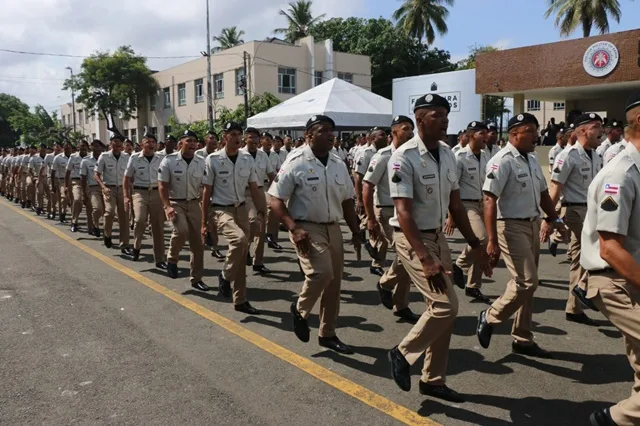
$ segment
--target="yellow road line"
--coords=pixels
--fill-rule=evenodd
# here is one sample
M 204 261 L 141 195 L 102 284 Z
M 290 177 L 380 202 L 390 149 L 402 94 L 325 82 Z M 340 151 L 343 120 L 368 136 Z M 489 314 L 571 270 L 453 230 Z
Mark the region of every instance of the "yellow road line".
M 368 405 L 408 425 L 420 425 L 439 426 L 441 425 L 417 413 L 347 379 L 279 345 L 200 305 L 133 270 L 106 256 L 69 236 L 62 231 L 46 223 L 40 219 L 9 204 L 3 200 L 0 202 L 15 212 L 34 222 L 81 250 L 187 309 L 201 316 L 263 350 L 294 366 L 340 391 L 355 398 Z

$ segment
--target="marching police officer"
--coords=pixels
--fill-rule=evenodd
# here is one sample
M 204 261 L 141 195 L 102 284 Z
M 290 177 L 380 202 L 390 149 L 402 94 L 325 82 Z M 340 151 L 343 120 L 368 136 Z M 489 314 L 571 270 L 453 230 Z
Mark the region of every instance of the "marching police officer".
M 257 220 L 264 224 L 265 209 L 263 191 L 259 189 L 254 158 L 250 153 L 240 149 L 242 138 L 242 128 L 238 123 L 228 122 L 224 128 L 226 142 L 224 148 L 208 156 L 206 160 L 206 170 L 203 182 L 203 198 L 201 215 L 202 219 L 201 230 L 203 237 L 209 228 L 208 219 L 211 211 L 219 231 L 229 244 L 226 260 L 219 276 L 219 293 L 226 298 L 231 297 L 231 281 L 234 285 L 233 294 L 234 310 L 257 316 L 260 312 L 248 302 L 246 296 L 246 268 L 245 263 L 248 253 L 250 232 L 249 213 L 246 204 L 248 196 L 255 207 Z M 248 129 L 249 140 L 257 136 L 252 129 Z
M 619 142 L 608 149 L 603 157 L 603 165 L 605 165 L 614 158 L 614 157 L 625 149 L 629 139 L 630 139 L 630 126 L 625 126 L 624 133 L 624 138 Z
M 393 201 L 390 194 L 387 165 L 392 154 L 407 141 L 413 137 L 414 123 L 409 117 L 401 115 L 394 118 L 391 125 L 392 143 L 378 151 L 371 160 L 363 179 L 364 183 L 363 190 L 364 205 L 367 216 L 367 227 L 372 239 L 377 242 L 375 249 L 380 259 L 384 261 L 388 247 L 393 245 L 393 228 L 389 223 L 390 218 L 394 215 Z M 396 255 L 393 262 L 384 274 L 377 285 L 378 292 L 383 306 L 394 311 L 394 315 L 414 325 L 420 318 L 408 308 L 411 280 Z
M 593 113 L 579 115 L 574 122 L 578 142 L 558 154 L 551 175 L 551 182 L 550 195 L 553 202 L 557 203 L 562 195 L 562 206 L 566 209 L 564 217 L 571 234 L 569 253 L 571 263 L 569 276 L 570 280 L 569 295 L 565 310 L 567 320 L 588 325 L 599 325 L 584 313 L 580 302 L 576 298 L 574 291 L 584 273 L 580 265 L 581 241 L 582 229 L 587 210 L 587 192 L 590 184 L 602 167 L 602 157 L 595 152 L 603 132 L 601 116 Z M 545 221 L 542 225 L 542 234 L 545 239 L 550 232 Z
M 71 221 L 71 232 L 77 232 L 78 228 L 78 220 L 84 204 L 84 192 L 82 189 L 80 172 L 81 170 L 81 161 L 87 156 L 88 148 L 87 142 L 83 140 L 80 143 L 79 151 L 71 155 L 67 164 L 65 176 L 65 190 L 67 193 L 67 198 L 71 199 L 72 220 Z
M 609 148 L 617 143 L 621 140 L 623 130 L 623 126 L 621 122 L 617 120 L 610 120 L 605 125 L 605 132 L 607 136 L 605 140 L 600 144 L 596 150 L 596 153 L 603 157 Z M 574 123 L 577 129 L 577 124 L 574 120 Z
M 276 143 L 282 144 L 281 139 L 278 143 L 268 132 L 263 132 L 260 139 L 261 149 L 268 157 L 272 167 L 274 176 L 273 174 L 267 182 L 266 180 L 264 188 L 267 192 L 275 174 L 279 171 L 279 170 L 283 162 L 277 152 L 273 149 Z M 267 198 L 271 197 L 266 193 L 267 203 L 267 221 L 265 225 L 266 235 L 266 241 L 269 248 L 277 250 L 281 250 L 283 248 L 277 243 L 279 226 L 279 220 L 271 208 Z
M 448 210 L 464 237 L 473 248 L 474 256 L 481 260 L 482 269 L 490 276 L 491 271 L 480 241 L 473 232 L 460 199 L 455 158 L 449 146 L 440 140 L 446 139 L 450 106 L 446 99 L 436 94 L 428 94 L 418 98 L 414 106 L 417 133 L 412 139 L 396 150 L 389 161 L 390 191 L 395 207 L 395 214 L 390 223 L 394 228 L 394 239 L 397 253 L 410 278 L 425 298 L 427 308 L 417 323 L 399 345 L 393 348 L 388 354 L 393 379 L 402 390 L 409 391 L 411 387 L 410 367 L 425 353 L 424 366 L 419 386 L 420 393 L 454 402 L 463 402 L 465 398 L 445 385 L 450 340 L 458 308 L 458 299 L 448 276 L 451 266 L 451 254 L 442 230 Z
M 46 154 L 44 162 L 43 178 L 46 185 L 45 191 L 47 196 L 47 219 L 55 219 L 58 209 L 59 194 L 55 190 L 54 183 L 51 179 L 51 175 L 53 162 L 56 156 L 62 152 L 64 146 L 59 142 L 55 142 L 53 146 L 53 152 Z
M 215 222 L 214 218 L 209 218 L 209 232 L 206 239 L 206 244 L 211 247 L 211 256 L 219 259 L 223 259 L 226 257 L 219 251 L 218 246 L 219 241 L 218 234 L 217 225 Z M 198 155 L 202 158 L 205 159 L 211 154 L 218 150 L 219 139 L 217 134 L 213 131 L 209 131 L 205 137 L 205 145 L 203 148 L 196 151 L 196 155 Z
M 171 222 L 173 228 L 167 258 L 167 270 L 168 276 L 174 279 L 178 277 L 178 262 L 180 253 L 186 241 L 189 240 L 190 258 L 190 278 L 191 286 L 202 291 L 208 291 L 209 287 L 202 281 L 204 249 L 203 241 L 199 231 L 201 220 L 200 198 L 205 169 L 204 160 L 195 154 L 198 139 L 197 134 L 190 130 L 186 130 L 181 136 L 180 140 L 181 146 L 180 150 L 164 157 L 158 169 L 158 189 L 166 218 Z
M 40 216 L 44 211 L 44 199 L 45 189 L 48 185 L 43 182 L 44 173 L 40 173 L 44 165 L 44 160 L 46 156 L 47 145 L 43 143 L 39 145 L 39 153 L 30 158 L 28 169 L 28 177 L 30 181 L 30 185 L 34 187 L 36 193 L 35 202 L 37 215 Z
M 359 250 L 360 242 L 358 222 L 353 203 L 354 191 L 347 168 L 337 156 L 330 154 L 335 123 L 331 118 L 323 115 L 315 115 L 308 120 L 305 127 L 305 134 L 310 144 L 291 154 L 280 170 L 269 191 L 271 197 L 271 206 L 290 233 L 290 239 L 296 250 L 301 268 L 305 276 L 303 288 L 296 302 L 291 305 L 294 332 L 301 341 L 308 342 L 310 332 L 307 319 L 316 302 L 320 299 L 320 324 L 318 341 L 320 345 L 344 354 L 353 353 L 352 349 L 339 340 L 336 334 L 344 260 L 343 242 L 339 222 L 344 217 L 353 235 L 352 242 Z
M 487 234 L 484 222 L 483 198 L 482 187 L 486 175 L 485 171 L 489 158 L 486 143 L 489 128 L 484 122 L 474 121 L 468 125 L 465 133 L 468 141 L 468 145 L 455 153 L 457 176 L 459 183 L 460 196 L 470 224 L 474 233 L 480 240 L 482 247 L 486 248 Z M 481 292 L 482 281 L 482 269 L 471 257 L 472 248 L 467 245 L 453 265 L 453 274 L 454 282 L 460 287 L 465 289 L 465 295 L 488 304 L 491 300 Z M 450 230 L 447 234 L 451 236 L 453 229 L 453 222 L 451 215 L 448 222 Z M 468 279 L 465 284 L 464 275 L 465 271 L 468 275 Z
M 637 333 L 640 328 L 640 317 L 637 313 L 637 307 L 640 302 L 640 268 L 640 222 L 638 218 L 640 211 L 640 91 L 629 98 L 626 108 L 626 118 L 631 130 L 626 148 L 600 171 L 589 187 L 586 218 L 582 232 L 581 266 L 588 271 L 588 297 L 614 326 L 622 333 L 629 362 L 634 371 L 635 383 L 630 397 L 609 408 L 597 410 L 589 417 L 593 426 L 628 425 L 640 425 L 640 395 L 637 391 L 640 372 L 640 338 Z
M 95 170 L 95 180 L 101 186 L 103 194 L 105 208 L 104 221 L 104 243 L 107 248 L 112 248 L 112 229 L 114 216 L 117 212 L 118 219 L 120 247 L 123 254 L 130 255 L 129 242 L 129 222 L 128 213 L 125 209 L 124 204 L 123 182 L 125 170 L 129 159 L 129 155 L 123 152 L 123 142 L 124 138 L 119 134 L 115 134 L 110 137 L 111 147 L 110 151 L 102 153 L 98 160 Z
M 89 228 L 89 234 L 94 236 L 100 239 L 100 220 L 104 211 L 103 203 L 102 188 L 95 179 L 95 170 L 99 158 L 103 151 L 104 146 L 100 140 L 94 139 L 91 144 L 92 153 L 84 158 L 81 163 L 80 171 L 81 185 L 83 190 L 83 194 L 90 200 L 87 206 L 87 221 L 92 224 L 94 228 Z
M 148 222 L 151 222 L 151 230 L 153 241 L 154 262 L 159 269 L 166 269 L 164 235 L 165 218 L 158 189 L 158 172 L 162 158 L 156 154 L 156 139 L 155 135 L 148 133 L 143 136 L 142 143 L 142 151 L 132 154 L 128 162 L 123 181 L 125 205 L 132 203 L 135 218 L 134 231 L 134 244 L 130 258 L 134 261 L 139 260 L 140 250 Z
M 486 124 L 488 129 L 488 137 L 485 150 L 487 155 L 487 159 L 491 159 L 500 149 L 497 142 L 498 138 L 497 127 L 494 123 L 488 122 L 484 124 Z
M 66 219 L 66 213 L 68 206 L 68 191 L 66 191 L 66 167 L 71 155 L 72 145 L 70 141 L 66 141 L 64 144 L 63 151 L 54 157 L 51 168 L 52 191 L 56 193 L 57 195 L 59 218 L 60 223 L 64 223 Z
M 502 323 L 516 313 L 512 329 L 512 352 L 526 355 L 547 358 L 552 356 L 534 342 L 532 332 L 533 296 L 539 282 L 537 270 L 540 250 L 540 208 L 547 214 L 546 220 L 562 233 L 565 229 L 563 222 L 558 216 L 547 189 L 547 185 L 536 157 L 532 154 L 537 136 L 538 122 L 534 115 L 524 113 L 513 116 L 508 122 L 509 143 L 489 162 L 483 187 L 484 195 L 484 219 L 488 234 L 487 252 L 495 266 L 502 252 L 511 277 L 502 296 L 495 300 L 490 308 L 481 312 L 478 319 L 477 336 L 481 346 L 485 348 L 489 346 L 494 324 Z

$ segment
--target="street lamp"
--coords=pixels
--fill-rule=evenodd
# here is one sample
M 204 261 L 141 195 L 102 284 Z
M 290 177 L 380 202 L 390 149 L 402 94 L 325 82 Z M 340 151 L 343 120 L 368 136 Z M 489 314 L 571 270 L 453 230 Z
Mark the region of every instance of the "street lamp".
M 71 89 L 72 93 L 72 101 L 73 129 L 75 133 L 77 131 L 76 124 L 76 120 L 75 99 L 75 92 L 72 85 Z M 71 77 L 72 80 L 73 78 L 73 71 L 71 67 L 66 67 L 66 69 L 70 71 Z

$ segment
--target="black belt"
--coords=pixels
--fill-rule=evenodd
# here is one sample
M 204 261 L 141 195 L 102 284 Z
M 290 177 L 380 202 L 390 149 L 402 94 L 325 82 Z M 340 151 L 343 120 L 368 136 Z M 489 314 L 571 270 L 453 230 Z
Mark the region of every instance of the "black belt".
M 311 223 L 319 225 L 333 225 L 337 223 L 335 222 L 315 222 L 303 220 L 296 220 L 296 222 L 305 223 Z
M 157 187 L 153 187 L 137 186 L 133 186 L 133 189 L 136 190 L 156 190 L 159 188 Z
M 586 207 L 587 205 L 587 203 L 578 203 L 562 202 L 561 206 L 562 205 L 564 207 L 574 207 L 572 206 Z
M 245 203 L 244 201 L 240 203 L 235 205 L 234 204 L 230 205 L 226 205 L 216 204 L 212 203 L 211 206 L 214 207 L 229 208 L 233 208 L 240 207 L 245 205 Z
M 602 274 L 615 272 L 613 268 L 603 268 L 605 269 L 601 269 L 590 271 L 588 271 L 590 275 L 597 275 Z
M 199 198 L 191 199 L 175 199 L 171 198 L 168 200 L 176 202 L 184 202 L 197 201 L 201 200 Z
M 420 233 L 436 234 L 439 233 L 440 229 L 429 229 L 425 230 L 419 230 Z M 403 232 L 401 228 L 397 227 L 395 227 L 393 228 L 395 232 Z
M 518 221 L 533 222 L 537 220 L 539 218 L 537 217 L 534 217 L 530 218 L 504 218 L 496 219 L 500 221 L 513 220 Z
M 379 208 L 394 208 L 394 205 L 387 206 L 381 205 L 377 205 L 374 207 Z
M 461 199 L 461 201 L 470 202 L 479 202 L 483 200 L 478 199 Z

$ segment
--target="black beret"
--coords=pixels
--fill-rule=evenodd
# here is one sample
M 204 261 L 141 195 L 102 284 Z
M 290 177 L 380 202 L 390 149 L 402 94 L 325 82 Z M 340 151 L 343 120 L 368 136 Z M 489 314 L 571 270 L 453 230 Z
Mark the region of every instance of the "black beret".
M 148 132 L 144 134 L 143 139 L 152 139 L 157 142 L 157 139 L 155 135 L 149 132 Z
M 196 133 L 189 129 L 188 129 L 184 131 L 180 138 L 181 139 L 191 137 L 198 139 L 198 137 Z
M 166 139 L 166 141 L 176 141 L 176 139 L 173 135 L 169 134 Z
M 261 135 L 260 131 L 253 127 L 247 127 L 244 131 L 245 134 L 249 133 L 253 133 L 259 136 Z
M 638 106 L 640 106 L 640 92 L 636 92 L 629 97 L 625 108 L 625 113 L 634 108 Z
M 488 131 L 496 131 L 497 133 L 497 125 L 494 123 L 487 121 L 485 123 L 487 126 Z
M 414 125 L 413 121 L 409 117 L 402 115 L 397 115 L 392 121 L 391 126 L 392 126 L 403 123 L 410 123 L 413 129 Z
M 54 144 L 54 145 L 61 146 L 63 145 L 63 143 L 59 141 L 56 141 Z
M 273 138 L 273 137 L 270 133 L 265 131 L 260 134 L 261 137 L 266 138 Z
M 98 145 L 104 146 L 104 144 L 98 139 L 94 139 L 91 143 L 91 145 L 100 144 Z
M 218 135 L 215 131 L 211 130 L 207 133 L 206 137 L 207 136 L 213 136 L 217 139 L 219 139 Z
M 574 123 L 570 123 L 568 127 L 566 128 L 566 132 L 570 132 L 575 130 L 575 125 Z
M 624 127 L 623 123 L 617 120 L 613 120 L 609 121 L 606 127 L 621 129 L 625 128 Z
M 470 123 L 469 123 L 467 127 L 467 130 L 479 131 L 484 130 L 488 130 L 488 126 L 484 123 L 480 121 L 474 121 Z
M 414 112 L 419 109 L 426 108 L 431 108 L 442 107 L 446 109 L 449 114 L 450 110 L 450 105 L 448 101 L 443 97 L 437 94 L 426 94 L 416 100 L 413 110 Z
M 513 128 L 523 125 L 528 124 L 534 124 L 539 127 L 539 123 L 537 119 L 534 115 L 527 113 L 522 113 L 511 117 L 508 123 L 508 132 Z
M 370 130 L 370 133 L 373 133 L 379 131 L 383 131 L 386 135 L 387 131 L 385 128 L 384 128 L 376 126 Z
M 277 135 L 274 138 L 274 140 L 278 140 L 283 142 L 283 138 L 281 136 Z M 290 137 L 289 135 L 285 135 L 285 137 Z
M 235 122 L 229 122 L 225 124 L 224 128 L 224 132 L 227 133 L 234 130 L 241 132 L 243 131 L 242 126 L 239 124 Z
M 594 113 L 584 113 L 580 115 L 574 120 L 574 123 L 576 127 L 592 122 L 597 122 L 602 123 L 602 119 L 598 114 Z
M 313 115 L 307 122 L 305 128 L 307 131 L 312 127 L 317 124 L 323 123 L 327 123 L 329 124 L 334 128 L 335 128 L 335 124 L 334 120 L 327 116 L 323 115 Z
M 124 138 L 121 134 L 117 133 L 115 133 L 110 137 L 110 141 L 117 140 L 123 141 L 124 143 Z

